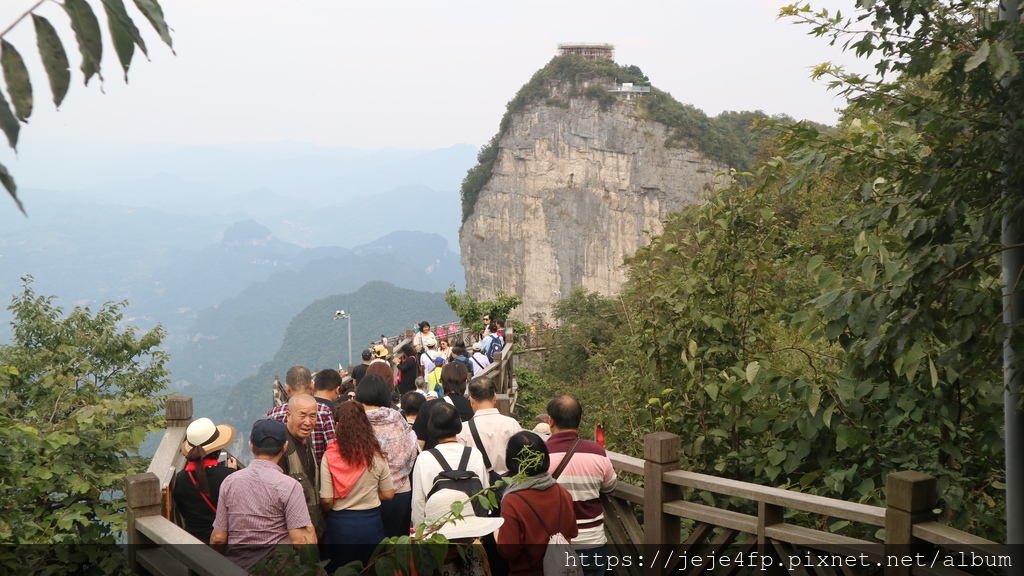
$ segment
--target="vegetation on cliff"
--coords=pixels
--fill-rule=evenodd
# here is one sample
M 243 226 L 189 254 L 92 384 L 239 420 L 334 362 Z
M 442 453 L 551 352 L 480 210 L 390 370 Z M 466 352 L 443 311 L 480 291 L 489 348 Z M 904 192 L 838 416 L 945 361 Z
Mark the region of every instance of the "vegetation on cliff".
M 649 85 L 649 78 L 635 65 L 623 66 L 607 60 L 589 61 L 579 56 L 556 56 L 524 85 L 507 105 L 497 133 L 479 153 L 477 165 L 468 171 L 461 188 L 463 223 L 471 215 L 480 192 L 490 179 L 498 153 L 498 144 L 509 129 L 514 115 L 533 105 L 568 106 L 566 98 L 586 97 L 597 101 L 602 110 L 606 110 L 620 99 L 606 90 L 615 82 Z M 725 112 L 713 119 L 695 107 L 679 103 L 668 93 L 651 86 L 651 92 L 633 100 L 635 113 L 638 117 L 664 124 L 671 130 L 664 144 L 669 147 L 688 147 L 696 149 L 712 160 L 741 171 L 751 167 L 762 137 L 756 127 L 767 115 L 762 112 Z M 568 95 L 555 95 L 555 88 L 569 85 Z M 785 122 L 793 119 L 781 116 L 773 118 Z
M 866 503 L 882 504 L 886 474 L 908 468 L 937 477 L 944 523 L 1004 542 L 1006 509 L 1003 431 L 1003 347 L 1008 335 L 1020 343 L 1024 327 L 1002 322 L 1000 254 L 1021 246 L 1000 239 L 1000 222 L 1021 221 L 1024 170 L 1022 132 L 1004 129 L 1023 115 L 1021 52 L 1010 49 L 1010 39 L 1024 40 L 1024 23 L 995 20 L 996 3 L 951 7 L 935 0 L 880 1 L 854 19 L 794 6 L 782 13 L 813 24 L 816 33 L 838 36 L 860 54 L 878 53 L 884 77 L 866 78 L 824 65 L 817 72 L 852 101 L 838 129 L 825 132 L 807 124 L 791 126 L 750 176 L 671 217 L 660 235 L 628 261 L 630 281 L 621 295 L 607 299 L 576 291 L 554 308 L 562 324 L 557 350 L 549 352 L 542 378 L 529 379 L 533 399 L 570 388 L 583 396 L 590 425 L 601 421 L 611 449 L 634 454 L 640 438 L 654 428 L 680 434 L 684 468 Z M 830 531 L 862 535 L 875 529 L 826 520 Z

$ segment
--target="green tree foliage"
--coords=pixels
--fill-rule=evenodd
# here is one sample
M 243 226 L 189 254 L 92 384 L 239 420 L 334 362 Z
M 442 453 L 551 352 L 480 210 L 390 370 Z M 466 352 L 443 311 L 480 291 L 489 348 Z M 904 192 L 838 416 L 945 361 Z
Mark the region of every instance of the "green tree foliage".
M 160 327 L 139 336 L 133 328 L 122 328 L 124 303 L 105 305 L 95 312 L 78 307 L 67 314 L 53 304 L 53 298 L 35 295 L 28 280 L 22 293 L 13 298 L 13 343 L 0 347 L 0 458 L 5 473 L 0 477 L 0 543 L 19 546 L 0 548 L 0 565 L 15 573 L 26 565 L 62 566 L 74 574 L 109 574 L 118 571 L 122 558 L 101 546 L 117 544 L 125 525 L 124 477 L 144 471 L 147 462 L 138 456 L 138 447 L 148 433 L 159 430 L 161 422 L 159 395 L 166 385 L 165 355 L 158 349 L 164 333 Z
M 608 347 L 621 351 L 614 361 L 591 366 L 585 378 L 607 373 L 634 398 L 649 398 L 646 409 L 656 427 L 681 434 L 686 465 L 746 480 L 782 485 L 839 498 L 879 503 L 886 473 L 910 468 L 937 476 L 946 522 L 996 540 L 1004 538 L 1001 352 L 1007 330 L 1001 319 L 999 254 L 1001 220 L 1022 218 L 1022 130 L 1005 130 L 1020 119 L 1020 54 L 1008 48 L 1024 34 L 1022 24 L 995 21 L 995 2 L 955 6 L 929 1 L 860 2 L 863 10 L 854 21 L 793 6 L 783 13 L 814 23 L 816 34 L 849 35 L 848 48 L 879 57 L 879 78 L 858 77 L 827 66 L 818 70 L 852 101 L 838 130 L 800 123 L 779 135 L 778 157 L 768 158 L 754 173 L 712 196 L 706 204 L 670 217 L 661 235 L 629 261 L 631 279 L 623 295 L 628 330 Z M 616 448 L 629 451 L 639 434 L 625 429 L 614 439 Z
M 68 56 L 55 27 L 48 19 L 35 13 L 44 2 L 38 2 L 0 33 L 0 62 L 7 91 L 7 97 L 0 91 L 0 126 L 11 148 L 16 150 L 21 123 L 27 123 L 34 106 L 33 90 L 29 73 L 22 56 L 16 47 L 3 38 L 16 26 L 30 17 L 34 27 L 39 55 L 46 73 L 55 107 L 59 107 L 66 95 L 71 81 Z M 101 72 L 104 38 L 93 7 L 85 0 L 65 0 L 62 6 L 67 16 L 81 55 L 81 69 L 86 86 L 94 75 L 103 80 Z M 127 74 L 137 46 L 144 55 L 148 55 L 146 44 L 122 0 L 102 0 L 101 4 L 105 14 L 111 41 L 127 82 Z M 137 9 L 149 22 L 168 46 L 173 44 L 158 0 L 134 0 Z M 0 163 L 0 182 L 24 214 L 13 177 Z
M 823 376 L 835 367 L 830 346 L 815 346 L 792 323 L 803 319 L 795 314 L 801 303 L 817 292 L 804 268 L 809 251 L 827 249 L 828 243 L 817 244 L 803 233 L 820 230 L 822 212 L 811 213 L 795 223 L 776 214 L 780 194 L 772 179 L 762 179 L 762 186 L 745 189 L 737 183 L 709 199 L 708 203 L 674 215 L 666 224 L 664 233 L 630 259 L 630 281 L 625 293 L 632 326 L 628 347 L 636 352 L 625 375 L 648 401 L 655 427 L 680 433 L 688 465 L 742 479 L 798 484 L 820 480 L 834 465 L 836 412 L 840 412 L 838 394 Z M 865 497 L 875 486 L 866 483 L 857 498 Z M 846 493 L 848 479 L 832 483 Z
M 618 302 L 601 296 L 595 292 L 588 292 L 580 286 L 572 290 L 569 295 L 557 302 L 553 308 L 553 315 L 558 321 L 560 327 L 555 335 L 560 353 L 547 356 L 544 366 L 544 373 L 556 381 L 577 384 L 583 382 L 589 370 L 589 362 L 591 358 L 600 357 L 616 336 L 621 320 L 618 310 Z
M 477 164 L 468 171 L 461 185 L 460 192 L 462 211 L 462 221 L 465 222 L 471 214 L 481 191 L 491 177 L 499 149 L 498 142 L 500 134 L 492 138 L 490 142 L 479 151 Z
M 482 317 L 486 314 L 492 314 L 492 318 L 508 318 L 509 312 L 523 303 L 521 297 L 517 295 L 508 295 L 499 290 L 493 300 L 482 300 L 465 292 L 459 292 L 452 286 L 445 292 L 445 301 L 460 320 L 462 326 L 467 327 L 479 326 L 482 331 L 483 327 Z
M 815 269 L 825 292 L 813 302 L 824 326 L 824 336 L 842 345 L 848 358 L 847 378 L 890 388 L 889 394 L 900 399 L 895 409 L 865 405 L 864 427 L 909 439 L 903 457 L 912 465 L 940 477 L 949 518 L 963 526 L 976 521 L 998 536 L 1002 524 L 1001 353 L 1008 329 L 1001 321 L 999 254 L 1005 249 L 999 234 L 1003 218 L 1019 222 L 1024 216 L 1024 131 L 1018 129 L 1024 107 L 1020 75 L 1024 24 L 996 20 L 998 2 L 952 4 L 920 0 L 861 3 L 866 9 L 854 19 L 792 6 L 783 13 L 812 24 L 816 35 L 826 35 L 855 52 L 878 59 L 876 78 L 854 75 L 825 65 L 817 73 L 854 102 L 845 114 L 848 130 L 829 135 L 797 131 L 790 148 L 803 169 L 795 181 L 856 167 L 862 177 L 849 192 L 861 207 L 842 222 L 853 239 L 854 262 L 844 267 L 823 263 Z M 1020 347 L 1022 327 L 1014 326 L 1011 338 Z

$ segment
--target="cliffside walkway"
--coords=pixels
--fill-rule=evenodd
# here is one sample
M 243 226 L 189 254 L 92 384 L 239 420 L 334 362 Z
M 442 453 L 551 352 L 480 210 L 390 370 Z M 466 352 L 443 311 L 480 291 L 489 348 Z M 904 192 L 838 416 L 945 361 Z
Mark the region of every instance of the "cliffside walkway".
M 885 576 L 934 575 L 949 576 L 1005 572 L 999 569 L 983 572 L 973 566 L 1007 567 L 1010 559 L 1005 546 L 941 524 L 933 513 L 938 505 L 937 479 L 919 472 L 903 471 L 886 476 L 886 507 L 837 500 L 680 469 L 680 438 L 673 433 L 657 432 L 644 436 L 643 458 L 608 452 L 620 479 L 617 489 L 604 497 L 605 529 L 615 561 L 614 574 L 765 574 L 838 575 L 881 574 Z M 185 464 L 179 449 L 193 415 L 191 397 L 169 397 L 166 407 L 166 431 L 147 472 L 126 478 L 129 554 L 133 573 L 157 576 L 243 576 L 246 572 L 184 531 L 172 519 L 176 515 L 169 495 L 175 472 Z M 499 382 L 505 411 L 514 406 L 515 392 L 510 344 L 507 358 L 499 357 L 487 371 Z M 831 533 L 826 527 L 833 520 L 847 521 L 868 536 L 857 538 Z

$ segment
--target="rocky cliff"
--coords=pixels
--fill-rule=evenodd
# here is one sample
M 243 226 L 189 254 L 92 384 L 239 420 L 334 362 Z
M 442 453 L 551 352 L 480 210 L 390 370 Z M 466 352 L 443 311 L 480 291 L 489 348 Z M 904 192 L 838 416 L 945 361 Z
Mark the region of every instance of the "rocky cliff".
M 577 286 L 609 296 L 618 290 L 625 278 L 624 260 L 661 231 L 666 214 L 702 200 L 704 193 L 715 185 L 715 173 L 728 167 L 707 157 L 673 127 L 653 119 L 644 98 L 668 96 L 634 96 L 632 100 L 610 97 L 606 89 L 613 81 L 611 76 L 547 80 L 539 97 L 515 110 L 512 102 L 499 135 L 481 155 L 481 163 L 493 161 L 489 176 L 472 201 L 460 232 L 461 261 L 466 271 L 467 292 L 487 299 L 499 290 L 523 297 L 523 305 L 514 315 L 525 320 L 536 314 L 549 319 L 552 304 Z

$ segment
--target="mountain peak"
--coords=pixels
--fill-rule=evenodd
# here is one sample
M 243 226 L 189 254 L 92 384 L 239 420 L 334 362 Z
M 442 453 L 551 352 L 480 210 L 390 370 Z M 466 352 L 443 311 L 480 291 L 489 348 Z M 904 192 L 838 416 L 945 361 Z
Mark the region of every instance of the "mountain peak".
M 252 220 L 247 220 L 236 222 L 225 230 L 223 239 L 223 243 L 230 246 L 245 245 L 264 245 L 270 242 L 272 238 L 270 229 Z

